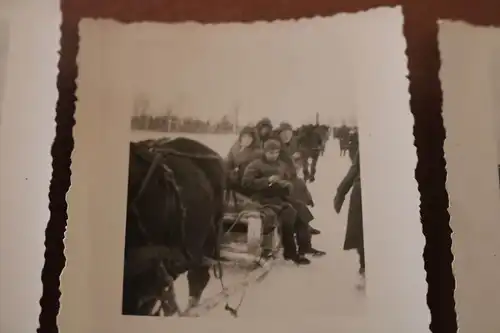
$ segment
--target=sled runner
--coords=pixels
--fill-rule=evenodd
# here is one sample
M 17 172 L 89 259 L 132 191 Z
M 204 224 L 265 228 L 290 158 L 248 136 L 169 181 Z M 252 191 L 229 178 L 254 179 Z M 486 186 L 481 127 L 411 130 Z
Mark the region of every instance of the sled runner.
M 252 263 L 259 260 L 263 254 L 276 254 L 279 250 L 279 237 L 277 227 L 264 226 L 264 219 L 266 212 L 259 204 L 254 202 L 249 198 L 237 192 L 228 192 L 226 195 L 226 209 L 222 223 L 222 232 L 221 257 L 229 261 L 244 265 Z

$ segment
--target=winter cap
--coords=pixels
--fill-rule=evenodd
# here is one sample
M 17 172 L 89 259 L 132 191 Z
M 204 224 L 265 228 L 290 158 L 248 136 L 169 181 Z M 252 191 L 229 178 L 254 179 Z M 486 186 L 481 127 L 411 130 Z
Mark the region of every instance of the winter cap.
M 253 136 L 255 135 L 255 129 L 251 126 L 246 126 L 240 131 L 239 136 L 245 135 L 245 134 Z
M 281 144 L 278 140 L 272 139 L 270 139 L 265 142 L 263 147 L 264 149 L 264 151 L 278 150 L 281 148 Z
M 257 123 L 256 127 L 259 128 L 264 127 L 262 126 L 267 126 L 272 128 L 273 127 L 272 123 L 270 119 L 266 117 L 267 118 L 263 118 Z
M 289 123 L 285 122 L 281 122 L 277 130 L 279 132 L 286 131 L 284 130 L 289 130 L 293 131 L 293 128 Z

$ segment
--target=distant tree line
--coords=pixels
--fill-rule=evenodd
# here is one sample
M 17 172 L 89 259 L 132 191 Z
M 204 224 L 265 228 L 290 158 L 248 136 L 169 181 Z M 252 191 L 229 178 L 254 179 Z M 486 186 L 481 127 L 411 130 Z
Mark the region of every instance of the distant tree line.
M 222 119 L 216 122 L 213 122 L 201 120 L 194 117 L 183 117 L 171 114 L 167 115 L 160 115 L 156 116 L 141 114 L 143 115 L 133 115 L 131 121 L 131 128 L 134 130 L 144 130 L 162 132 L 205 133 L 235 133 L 239 131 L 239 127 L 229 120 L 227 116 L 222 117 Z
M 171 106 L 164 108 L 163 112 L 157 109 L 153 112 L 149 98 L 144 95 L 139 95 L 134 99 L 133 110 L 133 115 L 131 118 L 131 129 L 136 130 L 142 130 L 162 132 L 205 133 L 237 133 L 240 129 L 235 122 L 232 122 L 227 115 L 223 116 L 219 121 L 212 122 L 199 119 L 195 117 L 188 116 L 184 117 L 176 114 Z M 153 113 L 157 115 L 150 115 Z

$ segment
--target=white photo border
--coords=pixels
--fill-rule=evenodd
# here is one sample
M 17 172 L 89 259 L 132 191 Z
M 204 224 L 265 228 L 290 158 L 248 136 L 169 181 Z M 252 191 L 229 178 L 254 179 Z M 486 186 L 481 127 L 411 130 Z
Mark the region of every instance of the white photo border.
M 372 332 L 424 332 L 429 330 L 430 316 L 426 302 L 427 286 L 422 256 L 425 240 L 421 230 L 419 207 L 420 196 L 414 174 L 417 161 L 413 132 L 413 117 L 410 111 L 402 10 L 398 8 L 378 8 L 366 12 L 314 19 L 342 19 L 357 20 L 362 28 L 347 37 L 354 43 L 362 43 L 367 51 L 354 57 L 363 80 L 358 80 L 357 88 L 359 108 L 358 123 L 360 129 L 363 205 L 367 267 L 367 303 L 369 314 L 365 319 L 332 316 L 328 318 L 307 317 L 297 322 L 267 321 L 262 323 L 265 329 L 278 329 L 290 332 L 322 332 L 334 329 L 344 332 L 359 332 L 368 324 Z M 111 87 L 106 76 L 111 68 L 120 68 L 120 57 L 109 48 L 109 44 L 120 45 L 123 40 L 109 40 L 108 31 L 119 29 L 124 40 L 131 37 L 132 31 L 147 23 L 123 24 L 109 20 L 83 19 L 80 24 L 80 36 L 95 35 L 92 40 L 81 38 L 80 43 L 78 87 L 74 134 L 75 146 L 72 158 L 72 185 L 68 194 L 68 231 L 66 235 L 66 250 L 67 264 L 62 276 L 62 306 L 58 327 L 76 332 L 132 332 L 193 331 L 200 329 L 206 332 L 247 328 L 253 331 L 256 323 L 239 319 L 234 322 L 198 318 L 194 320 L 150 318 L 122 316 L 121 309 L 125 209 L 126 204 L 130 131 L 130 115 L 124 115 L 122 111 L 130 109 L 130 101 Z M 114 76 L 113 81 L 124 85 L 129 78 Z M 88 70 L 82 60 L 93 63 L 94 70 Z M 270 23 L 260 22 L 251 24 L 280 24 L 276 21 Z M 372 265 L 375 256 L 383 259 Z M 333 200 L 336 184 L 331 184 Z M 102 233 L 103 221 L 108 232 Z

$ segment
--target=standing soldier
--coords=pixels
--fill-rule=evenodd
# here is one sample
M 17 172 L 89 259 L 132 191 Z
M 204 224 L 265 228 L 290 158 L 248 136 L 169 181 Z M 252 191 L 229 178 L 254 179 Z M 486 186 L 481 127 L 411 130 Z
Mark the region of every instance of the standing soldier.
M 347 149 L 348 145 L 349 128 L 344 124 L 338 129 L 337 133 L 339 142 L 340 150 L 340 156 L 345 156 L 345 153 Z
M 349 156 L 352 162 L 353 162 L 358 151 L 359 147 L 359 137 L 357 127 L 355 127 L 350 130 L 349 135 L 349 141 L 348 150 Z
M 365 262 L 364 239 L 361 190 L 359 152 L 357 152 L 353 162 L 347 174 L 338 187 L 336 195 L 334 199 L 334 208 L 337 213 L 339 213 L 345 200 L 347 193 L 351 190 L 348 214 L 348 219 L 343 250 L 350 250 L 354 249 L 358 252 L 359 258 L 359 272 L 360 280 L 356 287 L 361 290 L 364 290 L 365 286 Z

